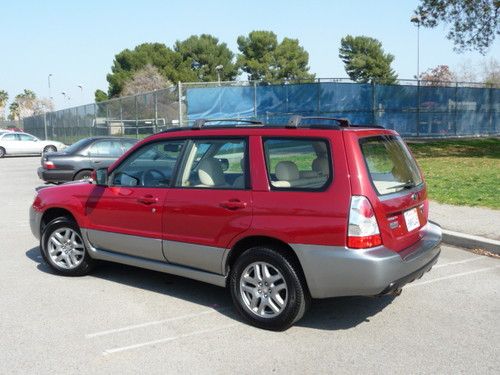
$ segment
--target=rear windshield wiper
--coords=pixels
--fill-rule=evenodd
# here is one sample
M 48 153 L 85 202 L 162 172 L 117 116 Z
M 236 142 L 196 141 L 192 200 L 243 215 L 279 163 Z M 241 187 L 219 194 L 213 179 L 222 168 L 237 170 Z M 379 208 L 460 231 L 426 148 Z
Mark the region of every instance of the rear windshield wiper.
M 412 181 L 408 181 L 402 184 L 396 185 L 387 188 L 390 189 L 411 189 L 415 187 L 416 186 L 415 183 L 411 182 Z

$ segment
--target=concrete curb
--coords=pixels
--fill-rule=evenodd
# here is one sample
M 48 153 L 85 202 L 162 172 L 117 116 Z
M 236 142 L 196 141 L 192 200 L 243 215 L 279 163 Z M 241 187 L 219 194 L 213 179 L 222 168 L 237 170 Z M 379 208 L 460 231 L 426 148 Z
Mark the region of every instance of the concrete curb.
M 461 233 L 445 229 L 439 224 L 433 221 L 429 221 L 432 223 L 439 226 L 442 231 L 442 241 L 447 244 L 459 247 L 462 247 L 470 249 L 480 249 L 487 250 L 496 254 L 500 255 L 500 241 L 484 237 Z
M 448 230 L 442 228 L 443 242 L 454 246 L 463 247 L 471 249 L 483 249 L 500 255 L 500 241 L 495 240 L 483 237 L 456 232 Z

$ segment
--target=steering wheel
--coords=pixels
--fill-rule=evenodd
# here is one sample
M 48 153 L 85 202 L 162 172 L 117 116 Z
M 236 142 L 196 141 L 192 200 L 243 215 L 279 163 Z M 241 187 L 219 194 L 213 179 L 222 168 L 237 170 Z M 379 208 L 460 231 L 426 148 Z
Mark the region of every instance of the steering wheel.
M 160 170 L 152 168 L 154 169 L 148 169 L 142 172 L 140 179 L 140 182 L 142 186 L 158 186 L 158 183 L 162 180 L 166 180 L 167 178 Z

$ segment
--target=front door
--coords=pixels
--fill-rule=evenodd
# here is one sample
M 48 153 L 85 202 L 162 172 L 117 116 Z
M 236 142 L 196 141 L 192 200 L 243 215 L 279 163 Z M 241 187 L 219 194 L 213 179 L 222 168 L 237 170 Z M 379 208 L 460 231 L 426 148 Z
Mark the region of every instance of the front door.
M 161 141 L 145 145 L 134 152 L 110 173 L 110 181 L 109 186 L 96 186 L 86 202 L 86 213 L 89 218 L 88 236 L 91 244 L 99 249 L 150 259 L 165 261 L 162 251 L 162 224 L 165 202 L 175 167 L 183 145 L 184 141 Z
M 216 273 L 222 273 L 222 260 L 224 251 L 234 237 L 249 228 L 252 216 L 251 193 L 248 182 L 247 149 L 247 139 L 240 138 L 236 139 L 212 138 L 208 139 L 194 139 L 188 143 L 182 165 L 176 180 L 175 187 L 171 189 L 167 197 L 163 223 L 164 233 L 164 255 L 170 263 L 179 264 Z

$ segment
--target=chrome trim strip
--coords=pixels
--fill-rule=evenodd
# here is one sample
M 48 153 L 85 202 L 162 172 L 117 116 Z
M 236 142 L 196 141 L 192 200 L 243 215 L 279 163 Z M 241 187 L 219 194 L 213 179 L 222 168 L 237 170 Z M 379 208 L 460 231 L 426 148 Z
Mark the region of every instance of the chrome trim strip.
M 170 264 L 165 261 L 159 261 L 146 259 L 124 254 L 120 254 L 108 251 L 98 249 L 92 246 L 88 238 L 88 230 L 81 228 L 81 231 L 89 253 L 92 258 L 124 264 L 165 273 L 171 274 L 196 280 L 222 287 L 226 287 L 226 276 L 219 275 L 212 273 L 189 268 L 187 267 Z

